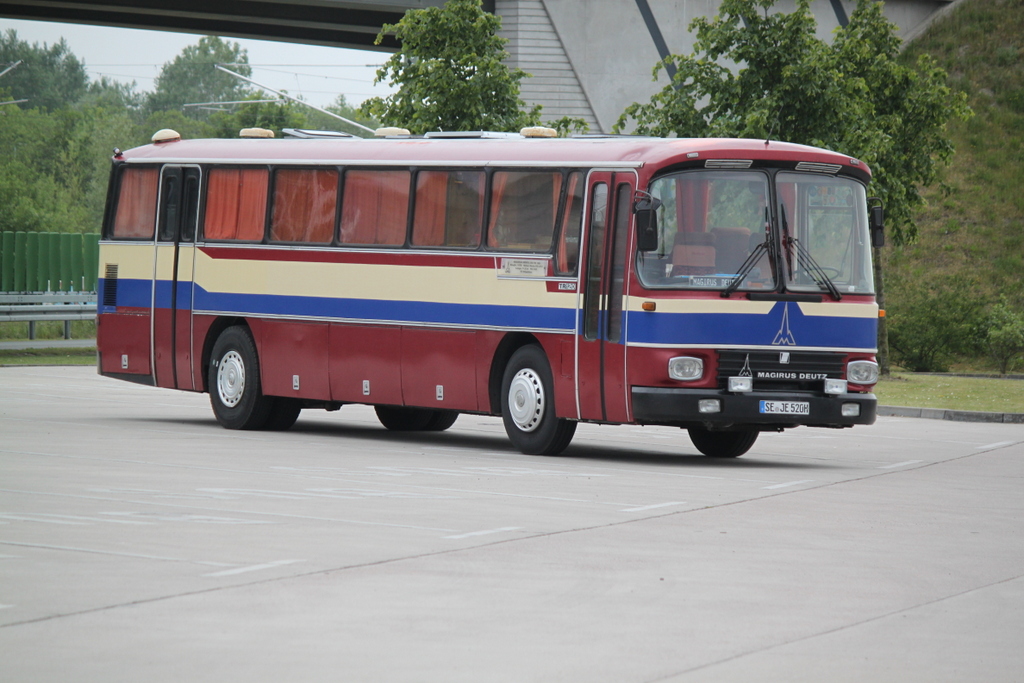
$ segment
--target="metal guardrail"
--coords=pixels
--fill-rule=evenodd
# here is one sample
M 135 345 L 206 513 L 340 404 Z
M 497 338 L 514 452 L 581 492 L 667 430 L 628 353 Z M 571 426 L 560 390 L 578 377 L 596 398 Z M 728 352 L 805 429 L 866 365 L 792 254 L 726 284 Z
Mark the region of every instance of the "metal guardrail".
M 64 321 L 64 339 L 71 339 L 71 320 L 95 320 L 97 312 L 97 295 L 93 293 L 41 293 L 11 294 L 0 294 L 0 322 L 29 322 L 29 339 L 35 339 L 35 323 L 46 321 Z

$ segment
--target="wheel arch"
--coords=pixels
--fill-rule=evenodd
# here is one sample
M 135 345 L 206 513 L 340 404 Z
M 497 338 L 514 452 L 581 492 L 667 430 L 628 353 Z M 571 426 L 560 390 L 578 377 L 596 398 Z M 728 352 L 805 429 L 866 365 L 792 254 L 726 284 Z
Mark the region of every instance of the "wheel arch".
M 211 325 L 206 334 L 203 347 L 201 360 L 202 374 L 202 384 L 204 392 L 209 392 L 209 370 L 213 347 L 220 335 L 228 328 L 237 325 L 246 327 L 252 334 L 252 331 L 247 322 L 244 318 L 232 317 L 218 317 Z
M 493 355 L 489 373 L 488 390 L 490 410 L 491 414 L 497 415 L 501 413 L 501 390 L 504 371 L 512 355 L 521 347 L 532 344 L 543 347 L 539 339 L 533 334 L 522 332 L 513 332 L 505 336 L 499 344 Z

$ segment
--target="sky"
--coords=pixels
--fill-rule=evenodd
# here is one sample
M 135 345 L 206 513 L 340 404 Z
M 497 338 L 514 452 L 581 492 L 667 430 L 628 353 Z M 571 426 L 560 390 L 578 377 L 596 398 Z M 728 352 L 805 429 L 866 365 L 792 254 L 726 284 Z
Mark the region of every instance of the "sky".
M 344 94 L 350 105 L 357 105 L 370 96 L 386 96 L 391 90 L 385 85 L 372 85 L 376 70 L 387 57 L 387 53 L 247 39 L 226 38 L 247 50 L 253 80 L 296 97 L 301 94 L 306 101 L 321 107 L 332 104 L 338 94 Z M 83 61 L 91 81 L 106 76 L 124 82 L 135 81 L 137 92 L 151 91 L 156 77 L 164 63 L 171 61 L 187 46 L 195 44 L 201 36 L 192 34 L 19 20 L 0 18 L 0 31 L 15 30 L 19 39 L 30 43 L 53 44 L 65 37 L 72 53 Z

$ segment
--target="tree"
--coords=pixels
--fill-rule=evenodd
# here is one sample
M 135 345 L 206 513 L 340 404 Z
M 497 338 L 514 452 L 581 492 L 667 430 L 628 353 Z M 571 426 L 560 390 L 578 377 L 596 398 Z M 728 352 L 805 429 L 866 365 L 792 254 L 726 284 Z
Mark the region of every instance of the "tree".
M 165 63 L 154 84 L 155 89 L 148 98 L 147 107 L 150 112 L 181 109 L 185 104 L 244 100 L 252 91 L 245 82 L 215 68 L 217 64 L 232 65 L 232 71 L 247 77 L 251 74 L 247 53 L 239 44 L 223 40 L 215 36 L 204 36 L 196 45 L 188 46 L 171 62 Z M 204 119 L 208 117 L 207 111 L 196 108 L 188 108 L 189 116 Z
M 25 99 L 29 101 L 19 105 L 24 109 L 37 108 L 51 111 L 75 105 L 85 93 L 88 80 L 84 65 L 70 50 L 64 39 L 51 46 L 28 43 L 19 39 L 15 30 L 10 29 L 0 34 L 0 72 L 8 65 L 21 61 L 16 68 L 4 75 L 0 85 L 9 92 L 13 99 Z
M 508 56 L 503 46 L 507 41 L 495 35 L 501 26 L 501 18 L 482 10 L 480 0 L 449 0 L 444 6 L 408 11 L 397 24 L 384 26 L 375 42 L 379 44 L 387 32 L 393 32 L 403 46 L 377 71 L 375 83 L 385 81 L 399 88 L 397 92 L 384 98 L 376 97 L 365 101 L 359 109 L 364 115 L 379 120 L 385 125 L 403 127 L 416 134 L 432 131 L 463 131 L 476 130 L 517 131 L 523 127 L 540 123 L 540 105 L 524 111 L 526 105 L 520 97 L 520 81 L 528 74 L 517 68 L 510 68 L 502 61 Z
M 946 83 L 946 72 L 936 67 L 928 55 L 921 55 L 914 68 L 899 63 L 900 42 L 894 25 L 883 16 L 881 2 L 859 0 L 847 26 L 837 30 L 831 45 L 815 37 L 816 23 L 809 9 L 810 0 L 798 0 L 795 12 L 768 14 L 777 0 L 724 0 L 715 19 L 697 18 L 690 27 L 697 35 L 692 56 L 672 55 L 654 67 L 655 79 L 663 68 L 675 73 L 669 84 L 645 103 L 630 104 L 613 129 L 618 133 L 633 119 L 638 133 L 670 136 L 771 138 L 824 147 L 863 160 L 874 170 L 871 191 L 885 204 L 887 228 L 891 241 L 897 245 L 912 242 L 918 233 L 914 214 L 924 203 L 918 189 L 935 181 L 938 166 L 949 161 L 954 151 L 945 127 L 953 117 L 970 117 L 965 93 L 954 93 Z M 876 285 L 879 303 L 884 306 L 883 253 L 876 248 Z M 879 357 L 885 374 L 888 370 L 885 318 L 880 320 Z M 735 73 L 717 62 L 727 60 L 737 65 Z
M 1000 373 L 1004 375 L 1015 366 L 1024 354 L 1024 313 L 1012 307 L 1005 294 L 991 309 L 987 323 L 986 342 L 990 355 L 997 363 Z
M 273 130 L 276 136 L 280 137 L 284 128 L 303 128 L 306 124 L 305 108 L 298 104 L 290 101 L 272 102 L 253 101 L 240 106 L 232 113 L 217 112 L 211 116 L 211 122 L 216 128 L 216 137 L 233 138 L 238 136 L 240 129 L 256 127 Z M 259 96 L 253 96 L 255 101 Z

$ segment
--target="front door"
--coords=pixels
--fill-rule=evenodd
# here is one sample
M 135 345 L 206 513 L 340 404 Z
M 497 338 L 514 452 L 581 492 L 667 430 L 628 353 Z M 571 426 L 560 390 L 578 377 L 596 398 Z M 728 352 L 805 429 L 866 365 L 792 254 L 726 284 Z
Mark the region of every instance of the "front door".
M 626 257 L 629 244 L 632 202 L 636 181 L 634 172 L 593 172 L 589 178 L 589 204 L 582 277 L 583 293 L 579 315 L 580 327 L 577 339 L 577 393 L 581 419 L 614 422 L 629 421 L 626 377 L 626 337 L 624 309 L 627 279 Z
M 155 283 L 152 308 L 153 332 L 153 351 L 155 378 L 158 386 L 191 390 L 196 386 L 193 377 L 191 319 L 196 226 L 198 221 L 198 205 L 200 181 L 200 168 L 191 166 L 164 166 L 161 176 L 154 275 Z

